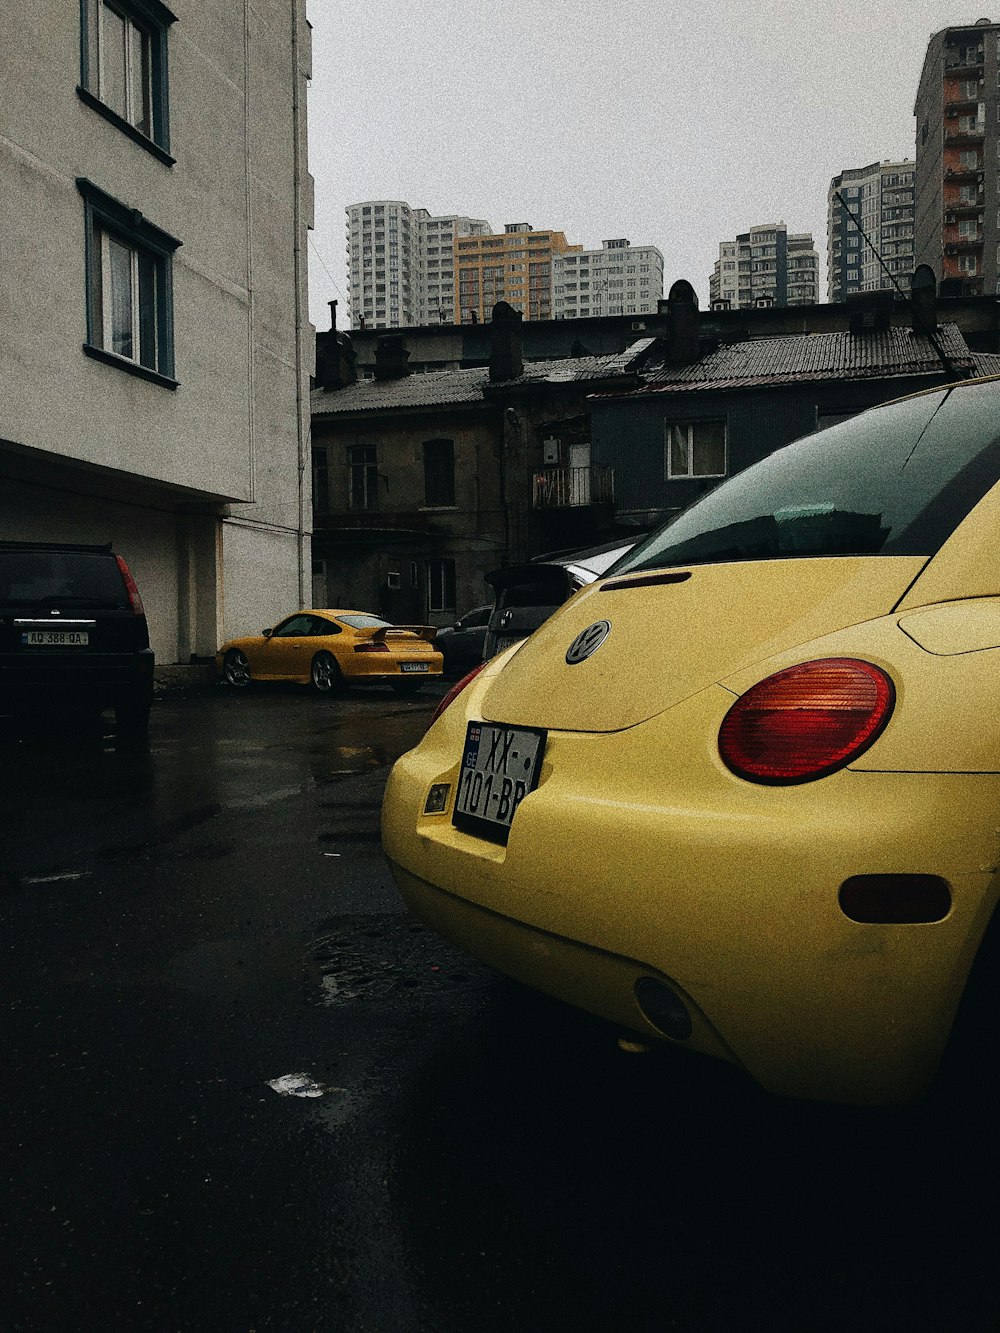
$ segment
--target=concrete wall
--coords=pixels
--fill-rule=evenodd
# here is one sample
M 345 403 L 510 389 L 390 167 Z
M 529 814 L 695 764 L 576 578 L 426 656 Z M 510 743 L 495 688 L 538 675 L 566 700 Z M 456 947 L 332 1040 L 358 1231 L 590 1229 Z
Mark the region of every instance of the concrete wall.
M 102 534 L 120 549 L 135 537 L 134 565 L 143 595 L 164 609 L 154 631 L 162 661 L 211 652 L 223 637 L 257 627 L 260 604 L 294 610 L 308 581 L 309 478 L 307 386 L 312 364 L 312 332 L 307 323 L 304 251 L 312 198 L 305 158 L 305 88 L 310 59 L 304 0 L 258 6 L 223 0 L 172 0 L 177 20 L 169 29 L 170 166 L 80 99 L 80 8 L 63 0 L 24 0 L 0 50 L 0 488 L 16 454 L 16 476 L 41 485 L 53 460 L 80 467 L 78 491 L 64 473 L 47 515 L 36 510 L 38 535 L 83 540 L 113 514 L 122 524 Z M 83 204 L 76 179 L 81 176 L 182 242 L 172 261 L 176 389 L 150 381 L 83 354 L 86 331 Z M 114 504 L 91 511 L 87 479 L 97 468 L 106 493 L 131 500 L 138 487 L 159 514 L 212 513 L 212 522 L 192 540 L 188 518 L 183 542 L 161 540 L 159 521 L 134 530 Z M 3 495 L 0 499 L 0 538 L 23 526 Z M 240 536 L 223 543 L 215 530 L 228 512 L 239 516 Z M 225 565 L 206 570 L 226 545 L 230 548 Z M 196 608 L 180 623 L 178 605 Z

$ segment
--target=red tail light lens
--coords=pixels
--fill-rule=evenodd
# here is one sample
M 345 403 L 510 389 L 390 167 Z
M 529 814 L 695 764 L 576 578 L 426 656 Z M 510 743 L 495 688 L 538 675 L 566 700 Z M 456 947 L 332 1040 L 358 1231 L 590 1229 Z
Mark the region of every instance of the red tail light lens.
M 358 653 L 369 652 L 389 652 L 390 650 L 387 644 L 382 640 L 377 642 L 366 642 L 355 645 L 354 652 Z
M 429 725 L 433 724 L 458 696 L 485 667 L 488 663 L 484 662 L 478 665 L 470 672 L 449 689 L 438 705 L 433 714 Z
M 729 709 L 720 729 L 719 750 L 724 763 L 739 776 L 759 783 L 786 784 L 818 779 L 843 767 L 872 744 L 887 724 L 896 698 L 889 675 L 870 663 L 853 659 L 833 658 L 809 662 L 781 671 L 752 687 Z
M 120 555 L 116 555 L 115 559 L 125 585 L 131 609 L 136 616 L 144 615 L 144 608 L 140 594 L 126 562 Z

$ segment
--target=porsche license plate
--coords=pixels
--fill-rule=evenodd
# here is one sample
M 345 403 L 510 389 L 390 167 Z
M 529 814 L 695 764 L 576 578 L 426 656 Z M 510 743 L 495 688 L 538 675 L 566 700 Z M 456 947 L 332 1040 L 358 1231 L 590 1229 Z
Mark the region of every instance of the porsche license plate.
M 35 631 L 24 631 L 21 636 L 22 644 L 26 646 L 52 646 L 61 647 L 89 645 L 89 631 Z
M 511 727 L 485 722 L 471 722 L 468 726 L 453 815 L 453 823 L 458 828 L 501 843 L 506 843 L 513 818 L 522 800 L 537 784 L 546 737 L 545 731 Z
M 422 672 L 426 673 L 429 669 L 429 664 L 424 662 L 405 662 L 400 664 L 400 670 L 405 673 L 416 672 Z

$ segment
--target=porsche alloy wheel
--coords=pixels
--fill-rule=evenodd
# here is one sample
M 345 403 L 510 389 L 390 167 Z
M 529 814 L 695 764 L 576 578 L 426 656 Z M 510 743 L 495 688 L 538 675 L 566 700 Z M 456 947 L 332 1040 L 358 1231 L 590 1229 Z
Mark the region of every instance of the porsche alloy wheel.
M 248 660 L 242 651 L 233 649 L 226 653 L 223 663 L 223 677 L 228 684 L 238 687 L 244 687 L 250 684 L 251 678 Z
M 341 673 L 335 658 L 328 652 L 319 652 L 314 657 L 311 666 L 310 677 L 312 686 L 317 692 L 324 693 L 333 692 L 339 688 L 341 681 Z

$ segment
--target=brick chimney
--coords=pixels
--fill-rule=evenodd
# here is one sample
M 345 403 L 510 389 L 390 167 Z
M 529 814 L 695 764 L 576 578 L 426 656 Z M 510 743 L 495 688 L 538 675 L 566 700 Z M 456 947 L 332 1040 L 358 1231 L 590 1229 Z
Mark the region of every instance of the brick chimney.
M 922 333 L 933 332 L 937 327 L 937 311 L 936 306 L 937 286 L 935 272 L 929 265 L 923 264 L 917 267 L 913 274 L 911 282 L 911 326 L 914 333 Z
M 671 286 L 667 300 L 668 318 L 666 343 L 668 363 L 674 365 L 692 364 L 700 359 L 699 316 L 697 296 L 691 284 L 682 278 Z
M 522 314 L 506 302 L 500 301 L 493 306 L 491 318 L 491 351 L 489 365 L 490 382 L 503 382 L 519 378 L 523 372 L 522 337 Z
M 398 334 L 379 336 L 376 345 L 374 371 L 374 379 L 382 381 L 404 378 L 410 374 L 408 363 L 410 353 L 406 347 L 403 336 Z

